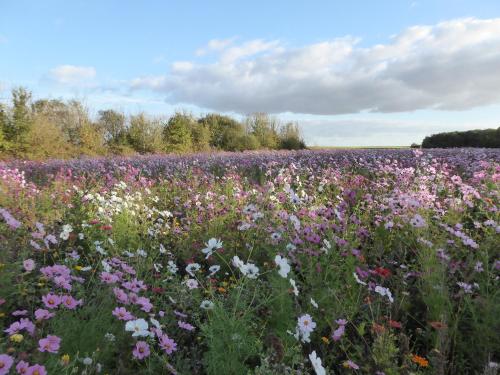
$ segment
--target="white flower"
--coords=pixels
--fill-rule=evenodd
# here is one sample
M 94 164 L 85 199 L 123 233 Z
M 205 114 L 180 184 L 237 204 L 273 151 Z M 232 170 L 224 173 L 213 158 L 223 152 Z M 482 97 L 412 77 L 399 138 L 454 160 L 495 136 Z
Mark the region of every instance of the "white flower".
M 64 240 L 68 240 L 70 234 L 73 230 L 72 226 L 70 224 L 66 224 L 62 227 L 62 231 L 60 234 L 60 238 Z
M 324 245 L 321 249 L 324 253 L 328 253 L 331 248 L 331 244 L 327 239 L 323 239 L 323 243 Z
M 142 249 L 138 249 L 136 252 L 136 254 L 140 256 L 145 257 L 147 256 L 147 252 Z
M 375 292 L 383 296 L 387 296 L 387 297 L 391 303 L 394 301 L 392 294 L 388 288 L 385 288 L 377 285 L 375 288 Z
M 207 310 L 210 310 L 214 308 L 214 304 L 213 302 L 208 300 L 204 300 L 200 305 L 200 308 Z
M 128 321 L 125 326 L 125 330 L 128 331 L 133 332 L 132 336 L 135 337 L 146 337 L 150 335 L 149 331 L 148 330 L 148 324 L 144 319 L 140 318 L 140 319 Z
M 221 267 L 219 266 L 221 265 L 211 265 L 213 266 L 209 267 L 210 275 L 208 276 L 212 276 L 219 271 Z
M 152 317 L 150 317 L 150 321 L 154 327 L 155 326 L 157 329 L 161 330 L 161 326 L 158 320 L 157 320 Z
M 177 273 L 178 269 L 177 265 L 171 260 L 169 260 L 167 265 L 167 269 L 170 273 L 175 274 Z
M 312 319 L 312 317 L 308 314 L 304 314 L 298 318 L 298 327 L 301 333 L 304 334 L 304 333 L 309 334 L 313 331 L 316 326 L 316 324 Z
M 367 285 L 365 281 L 364 283 L 362 280 L 360 280 L 356 272 L 353 272 L 353 275 L 357 283 L 363 285 Z
M 153 266 L 156 272 L 159 273 L 163 267 L 163 265 L 158 263 L 154 263 Z
M 247 277 L 251 279 L 255 279 L 258 277 L 259 273 L 259 268 L 253 264 L 251 263 L 247 263 L 240 268 L 240 271 Z
M 216 249 L 220 249 L 222 246 L 222 242 L 220 239 L 212 238 L 204 245 L 206 246 L 202 251 L 206 256 L 206 258 L 209 258 Z
M 84 365 L 89 366 L 93 363 L 92 359 L 89 357 L 85 357 L 82 361 Z
M 186 285 L 189 289 L 194 289 L 198 288 L 198 281 L 195 279 L 189 279 L 185 281 Z
M 160 244 L 159 251 L 161 254 L 165 254 L 166 252 L 166 250 L 164 246 L 162 245 L 164 244 Z
M 232 263 L 235 267 L 240 268 L 244 266 L 244 262 L 237 256 L 233 256 Z
M 317 357 L 317 355 L 315 351 L 313 351 L 310 355 L 309 353 L 309 358 L 315 371 L 316 375 L 326 375 L 326 371 L 322 364 L 321 358 Z
M 275 260 L 276 265 L 279 267 L 279 271 L 278 272 L 281 277 L 286 278 L 291 269 L 287 259 L 280 256 L 281 255 L 276 255 Z
M 291 279 L 289 280 L 291 285 L 292 286 L 294 295 L 297 296 L 299 295 L 299 291 L 296 285 L 295 280 Z
M 113 271 L 112 270 L 112 267 L 104 260 L 102 260 L 101 263 L 103 267 L 104 271 L 109 272 Z
M 290 214 L 289 219 L 292 223 L 296 231 L 299 231 L 301 226 L 300 221 L 297 216 L 293 215 L 291 215 Z
M 194 277 L 194 273 L 196 272 L 201 268 L 200 264 L 196 263 L 192 263 L 187 265 L 185 269 L 188 274 Z
M 313 306 L 313 307 L 317 308 L 319 307 L 316 301 L 312 298 L 311 297 L 310 301 Z

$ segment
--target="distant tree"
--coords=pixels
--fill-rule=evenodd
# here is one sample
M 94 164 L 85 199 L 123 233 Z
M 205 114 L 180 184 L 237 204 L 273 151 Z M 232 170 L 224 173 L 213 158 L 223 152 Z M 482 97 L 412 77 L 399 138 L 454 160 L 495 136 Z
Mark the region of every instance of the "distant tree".
M 0 153 L 5 154 L 9 149 L 9 144 L 6 138 L 5 132 L 9 125 L 9 118 L 8 118 L 6 106 L 0 103 Z
M 162 138 L 161 125 L 159 121 L 155 121 L 147 117 L 145 113 L 139 113 L 141 114 L 130 116 L 130 125 L 128 131 L 128 142 L 134 150 L 142 154 L 158 152 L 162 151 L 163 144 L 162 143 Z
M 205 124 L 192 120 L 190 123 L 191 135 L 193 150 L 199 152 L 209 151 L 211 147 L 211 133 L 209 128 Z
M 124 114 L 111 109 L 106 110 L 102 110 L 98 112 L 99 116 L 98 123 L 101 128 L 104 132 L 105 139 L 107 143 L 110 147 L 114 147 L 126 145 L 127 137 L 127 131 L 125 121 L 125 116 Z
M 30 109 L 31 95 L 32 93 L 21 87 L 12 90 L 12 112 L 11 119 L 4 126 L 4 136 L 11 144 L 12 149 L 15 154 L 21 153 L 25 151 L 27 146 L 27 136 L 32 124 L 32 114 Z
M 246 122 L 247 131 L 255 136 L 262 147 L 268 149 L 275 149 L 279 148 L 279 138 L 278 134 L 279 124 L 276 118 L 264 113 L 255 113 L 247 117 Z
M 410 148 L 416 149 L 414 148 L 420 148 L 421 146 L 419 144 L 413 143 L 410 145 Z
M 212 148 L 220 150 L 228 150 L 229 145 L 228 143 L 230 138 L 229 133 L 233 136 L 237 134 L 241 135 L 245 134 L 245 128 L 237 121 L 230 117 L 213 113 L 205 116 L 199 119 L 198 122 L 202 125 L 207 128 L 210 134 L 210 141 L 209 143 Z
M 500 148 L 500 127 L 497 129 L 471 130 L 469 131 L 440 133 L 434 134 L 425 138 L 422 143 L 422 148 L 440 148 L 463 147 L 475 147 L 496 148 Z
M 77 154 L 79 155 L 96 156 L 105 155 L 108 153 L 108 149 L 106 143 L 103 130 L 99 127 L 92 123 L 93 122 L 88 121 L 83 123 L 78 129 L 78 136 L 79 142 L 77 150 Z
M 165 146 L 165 151 L 168 152 L 182 153 L 192 151 L 191 119 L 190 116 L 178 112 L 168 120 L 168 122 L 163 131 L 163 139 Z
M 71 143 L 76 146 L 80 145 L 79 132 L 79 128 L 90 121 L 87 109 L 78 100 L 71 100 L 67 102 L 60 100 L 52 100 L 42 99 L 36 101 L 33 105 L 33 111 L 35 116 L 43 116 L 51 123 L 59 127 L 67 140 Z
M 27 144 L 26 150 L 20 155 L 23 157 L 29 159 L 38 160 L 50 158 L 69 158 L 75 156 L 75 149 L 65 138 L 60 128 L 44 116 L 37 116 L 34 119 L 26 138 Z
M 302 137 L 300 129 L 297 123 L 288 122 L 280 128 L 279 137 L 279 148 L 282 149 L 295 150 L 304 149 L 306 146 L 304 141 Z

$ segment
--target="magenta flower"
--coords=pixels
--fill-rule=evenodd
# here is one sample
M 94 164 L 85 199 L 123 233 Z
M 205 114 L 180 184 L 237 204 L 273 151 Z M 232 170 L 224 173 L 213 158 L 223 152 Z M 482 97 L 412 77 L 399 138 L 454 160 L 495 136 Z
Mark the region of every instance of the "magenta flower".
M 47 372 L 44 366 L 42 365 L 36 364 L 34 365 L 29 367 L 26 375 L 47 375 Z
M 0 354 L 0 375 L 4 375 L 7 374 L 12 366 L 14 360 L 13 359 L 11 356 L 4 354 Z
M 116 316 L 119 320 L 127 321 L 132 320 L 136 319 L 135 318 L 132 314 L 123 307 L 117 307 L 113 310 L 112 315 Z
M 13 314 L 11 315 L 16 316 L 23 316 L 27 315 L 28 310 L 17 310 L 11 313 Z
M 47 310 L 43 309 L 37 309 L 34 314 L 35 314 L 36 321 L 37 320 L 47 320 L 55 316 L 55 313 L 52 313 Z
M 29 369 L 29 363 L 26 362 L 21 360 L 16 366 L 16 370 L 18 374 L 27 374 Z
M 23 261 L 23 266 L 26 271 L 29 272 L 33 271 L 35 267 L 35 263 L 34 260 L 30 259 L 27 259 Z
M 148 344 L 144 341 L 138 341 L 133 351 L 133 356 L 138 359 L 141 360 L 150 355 L 150 349 Z
M 61 340 L 58 336 L 50 335 L 46 336 L 48 337 L 39 340 L 39 350 L 40 352 L 44 352 L 57 353 L 60 347 L 60 344 Z
M 111 284 L 115 283 L 119 281 L 119 277 L 117 275 L 107 272 L 101 272 L 100 277 L 101 281 L 102 281 L 107 284 Z
M 51 309 L 57 308 L 60 304 L 61 302 L 61 298 L 57 295 L 50 293 L 42 297 L 42 300 L 46 307 L 49 308 L 53 308 Z
M 171 339 L 165 334 L 159 338 L 159 344 L 162 349 L 168 354 L 172 354 L 173 352 L 177 350 L 177 345 L 174 340 Z
M 178 326 L 183 329 L 190 331 L 192 331 L 196 328 L 195 327 L 188 323 L 180 320 L 178 322 Z
M 64 295 L 61 300 L 62 304 L 63 305 L 67 308 L 71 310 L 75 309 L 79 304 L 79 302 L 69 295 Z

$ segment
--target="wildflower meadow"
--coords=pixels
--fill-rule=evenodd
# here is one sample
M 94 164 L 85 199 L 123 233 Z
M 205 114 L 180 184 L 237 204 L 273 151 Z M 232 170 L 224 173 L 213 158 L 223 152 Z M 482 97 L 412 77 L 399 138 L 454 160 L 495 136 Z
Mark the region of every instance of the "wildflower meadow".
M 351 374 L 389 375 L 404 374 L 497 374 L 500 366 L 500 217 L 499 213 L 500 153 L 498 149 L 354 150 L 280 151 L 102 158 L 43 162 L 15 161 L 0 163 L 0 375 L 11 374 L 208 374 L 212 375 Z

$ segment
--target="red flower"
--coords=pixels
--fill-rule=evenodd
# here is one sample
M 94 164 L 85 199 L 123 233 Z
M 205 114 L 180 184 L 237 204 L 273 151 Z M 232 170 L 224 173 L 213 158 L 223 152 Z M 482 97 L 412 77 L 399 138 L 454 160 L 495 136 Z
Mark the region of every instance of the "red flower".
M 400 329 L 402 328 L 402 324 L 400 322 L 392 320 L 389 320 L 389 325 L 393 328 Z
M 378 267 L 375 269 L 375 273 L 384 278 L 386 278 L 390 276 L 391 275 L 391 271 L 388 269 L 382 267 Z
M 110 225 L 104 225 L 99 228 L 102 230 L 112 230 L 112 226 Z

